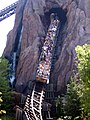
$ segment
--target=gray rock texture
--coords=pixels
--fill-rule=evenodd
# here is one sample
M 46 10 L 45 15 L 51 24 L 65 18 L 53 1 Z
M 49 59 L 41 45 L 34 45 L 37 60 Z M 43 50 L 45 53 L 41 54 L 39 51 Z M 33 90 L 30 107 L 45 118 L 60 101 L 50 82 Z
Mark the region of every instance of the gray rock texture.
M 62 31 L 59 33 L 63 35 L 62 36 L 61 38 L 63 42 L 62 44 L 62 48 L 59 55 L 54 65 L 54 67 L 51 73 L 50 82 L 53 83 L 55 88 L 57 92 L 62 93 L 69 79 L 72 72 L 74 59 L 76 55 L 75 52 L 75 47 L 78 45 L 82 45 L 86 43 L 90 44 L 90 0 L 20 0 L 17 9 L 16 13 L 15 24 L 13 30 L 8 34 L 6 47 L 4 51 L 4 55 L 10 58 L 11 53 L 12 53 L 18 30 L 20 23 L 22 22 L 21 42 L 21 51 L 19 56 L 16 74 L 16 78 L 17 82 L 16 83 L 16 87 L 17 91 L 23 92 L 23 88 L 29 80 L 34 80 L 35 78 L 36 70 L 38 65 L 39 57 L 41 51 L 40 51 L 43 44 L 47 29 L 47 25 L 44 16 L 45 12 L 49 12 L 50 9 L 59 7 L 63 9 L 63 10 L 67 12 L 66 16 L 67 20 L 64 26 Z

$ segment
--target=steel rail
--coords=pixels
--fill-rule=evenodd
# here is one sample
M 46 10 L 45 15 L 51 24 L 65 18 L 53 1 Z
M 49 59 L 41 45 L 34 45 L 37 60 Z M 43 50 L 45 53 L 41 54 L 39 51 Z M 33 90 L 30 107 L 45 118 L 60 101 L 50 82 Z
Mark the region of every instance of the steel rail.
M 17 0 L 16 2 L 12 4 L 1 10 L 0 11 L 0 22 L 7 18 L 16 13 L 16 9 L 18 2 Z

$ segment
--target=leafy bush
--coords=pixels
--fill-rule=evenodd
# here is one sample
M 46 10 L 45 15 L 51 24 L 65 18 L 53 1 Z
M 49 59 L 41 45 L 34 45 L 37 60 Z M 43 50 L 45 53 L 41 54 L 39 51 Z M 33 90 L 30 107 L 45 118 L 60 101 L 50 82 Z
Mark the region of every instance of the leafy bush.
M 75 72 L 71 78 L 71 80 L 69 84 L 67 84 L 67 91 L 66 95 L 63 96 L 65 97 L 60 98 L 59 96 L 56 103 L 56 114 L 57 112 L 56 116 L 60 118 L 58 119 L 69 120 L 90 120 L 90 45 L 86 45 L 86 44 L 82 46 L 77 46 L 75 50 L 76 50 L 77 55 L 78 59 L 75 63 L 78 68 L 78 70 L 76 67 L 76 71 L 73 72 Z
M 69 120 L 74 119 L 79 116 L 80 116 L 80 99 L 77 93 L 77 86 L 74 80 L 72 78 L 69 84 L 67 84 L 67 93 L 66 94 L 62 99 L 63 106 L 64 118 L 65 119 Z
M 78 95 L 77 89 L 77 85 L 75 80 L 71 78 L 71 82 L 70 80 L 69 84 L 67 84 L 67 93 L 62 97 L 58 96 L 58 98 L 56 102 L 56 117 L 60 119 L 67 120 L 72 120 L 81 118 L 79 117 L 81 113 L 80 108 L 80 97 Z
M 86 45 L 81 46 L 77 46 L 76 48 L 76 52 L 79 60 L 78 66 L 80 77 L 81 83 L 81 87 L 79 91 L 81 105 L 82 113 L 82 118 L 85 119 L 90 119 L 90 45 L 84 44 Z

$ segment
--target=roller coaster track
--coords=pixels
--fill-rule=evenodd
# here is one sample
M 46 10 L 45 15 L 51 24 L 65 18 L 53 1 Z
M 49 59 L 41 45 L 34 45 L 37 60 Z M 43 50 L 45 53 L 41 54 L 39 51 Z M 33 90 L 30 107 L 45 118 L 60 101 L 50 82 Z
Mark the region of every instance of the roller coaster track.
M 1 10 L 0 11 L 0 22 L 14 14 L 15 14 L 17 5 L 18 3 L 18 1 L 14 3 Z
M 27 120 L 43 120 L 42 115 L 42 106 L 44 98 L 45 91 L 44 90 L 44 84 L 48 84 L 49 82 L 50 71 L 52 62 L 53 54 L 53 53 L 55 46 L 57 38 L 57 36 L 58 32 L 57 32 L 60 25 L 58 24 L 60 23 L 58 19 L 57 18 L 52 20 L 51 19 L 51 23 L 48 30 L 45 40 L 44 44 L 42 48 L 41 57 L 40 55 L 39 63 L 37 71 L 36 79 L 36 83 L 34 87 L 31 95 L 28 94 L 26 100 L 24 108 L 24 112 L 26 116 Z
M 32 94 L 32 96 L 28 95 L 27 96 L 26 102 L 25 105 L 24 110 L 27 120 L 42 120 L 42 112 L 41 114 L 43 99 L 44 101 L 44 92 L 45 94 L 44 90 L 43 85 L 39 84 L 40 85 L 36 84 L 33 89 Z

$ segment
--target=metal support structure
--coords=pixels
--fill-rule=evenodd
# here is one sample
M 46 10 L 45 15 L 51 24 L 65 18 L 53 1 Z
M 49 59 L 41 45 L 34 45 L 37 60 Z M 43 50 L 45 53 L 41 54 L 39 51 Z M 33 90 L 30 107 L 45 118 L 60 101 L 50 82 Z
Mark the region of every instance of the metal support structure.
M 1 10 L 0 11 L 0 22 L 14 14 L 15 14 L 17 5 L 18 3 L 18 1 L 14 3 L 5 8 Z
M 25 105 L 24 110 L 27 120 L 43 120 L 42 117 L 42 112 L 41 114 L 43 99 L 44 101 L 44 92 L 45 94 L 43 87 L 43 85 L 39 85 L 39 89 L 38 87 L 39 91 L 37 91 L 37 88 L 38 84 L 36 83 L 32 92 L 32 93 L 31 97 L 30 95 L 27 95 L 27 97 Z

